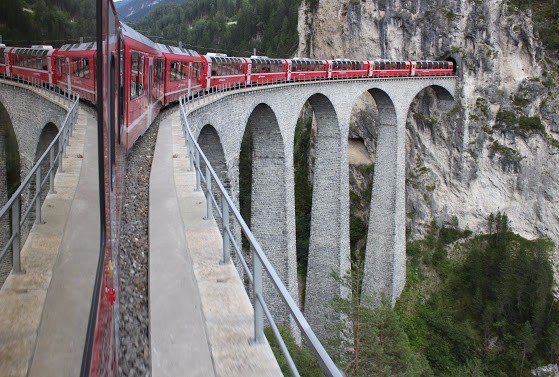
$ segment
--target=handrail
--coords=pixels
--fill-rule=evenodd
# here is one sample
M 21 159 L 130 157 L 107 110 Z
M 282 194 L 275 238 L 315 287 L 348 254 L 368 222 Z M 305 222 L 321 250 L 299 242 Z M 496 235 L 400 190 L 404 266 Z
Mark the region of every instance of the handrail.
M 35 205 L 35 223 L 41 223 L 41 193 L 48 180 L 50 188 L 49 192 L 54 193 L 55 162 L 58 161 L 58 171 L 63 172 L 63 157 L 66 157 L 66 148 L 76 122 L 79 104 L 79 95 L 61 92 L 58 87 L 54 87 L 33 77 L 30 81 L 8 78 L 4 75 L 0 75 L 0 85 L 7 85 L 14 86 L 14 83 L 21 83 L 41 89 L 41 93 L 52 99 L 61 98 L 68 101 L 69 108 L 61 128 L 51 143 L 32 168 L 18 188 L 0 210 L 0 221 L 10 213 L 12 214 L 10 237 L 6 245 L 0 245 L 0 258 L 1 260 L 11 247 L 13 255 L 12 269 L 15 274 L 24 272 L 21 266 L 21 243 L 21 229 Z M 22 195 L 34 179 L 35 183 L 35 194 L 26 204 L 22 200 Z M 49 161 L 49 168 L 42 180 L 41 164 L 46 160 L 48 155 Z M 55 155 L 54 146 L 59 145 L 58 151 Z M 27 208 L 19 208 L 27 206 Z
M 218 203 L 212 190 L 212 181 L 215 182 L 221 195 L 222 209 L 216 209 L 216 213 L 221 217 L 223 241 L 223 263 L 230 263 L 230 246 L 232 245 L 253 287 L 254 293 L 252 298 L 254 310 L 254 338 L 253 343 L 258 344 L 264 342 L 263 323 L 264 314 L 270 324 L 282 351 L 294 376 L 299 376 L 297 369 L 281 336 L 273 317 L 268 308 L 263 294 L 262 279 L 263 268 L 283 300 L 305 339 L 317 358 L 327 376 L 342 377 L 343 374 L 334 363 L 318 339 L 305 318 L 278 275 L 230 197 L 192 133 L 188 124 L 187 115 L 185 108 L 186 98 L 182 97 L 180 101 L 181 122 L 190 160 L 190 167 L 196 169 L 196 189 L 199 190 L 201 181 L 206 182 L 204 192 L 207 203 L 207 218 L 213 218 L 213 205 Z M 235 240 L 230 228 L 230 213 L 240 226 L 250 244 L 253 251 L 252 272 L 248 267 L 240 247 Z M 200 159 L 205 163 L 205 174 L 202 173 Z

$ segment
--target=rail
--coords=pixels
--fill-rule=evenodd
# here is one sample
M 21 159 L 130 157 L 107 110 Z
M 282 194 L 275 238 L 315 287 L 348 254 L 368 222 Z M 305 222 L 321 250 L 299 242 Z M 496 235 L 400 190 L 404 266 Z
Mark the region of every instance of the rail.
M 204 194 L 207 202 L 207 219 L 213 219 L 214 206 L 218 215 L 221 219 L 222 225 L 223 251 L 223 263 L 231 263 L 231 246 L 232 246 L 248 277 L 253 288 L 252 302 L 254 310 L 254 335 L 253 344 L 261 344 L 264 340 L 264 314 L 267 319 L 293 375 L 300 376 L 296 366 L 289 352 L 263 296 L 263 272 L 267 273 L 274 286 L 279 293 L 304 338 L 316 356 L 327 376 L 340 377 L 344 375 L 334 363 L 318 339 L 300 310 L 276 272 L 230 197 L 192 133 L 188 124 L 186 108 L 187 98 L 182 96 L 180 103 L 181 122 L 187 149 L 190 159 L 190 170 L 196 169 L 196 191 L 200 190 L 202 181 L 205 186 Z M 242 251 L 231 230 L 231 216 L 240 226 L 241 230 L 249 241 L 252 252 L 252 271 L 248 266 Z M 221 209 L 212 190 L 212 181 L 216 184 L 221 197 Z M 202 172 L 201 160 L 205 165 L 205 171 Z
M 12 272 L 17 274 L 24 272 L 21 265 L 21 230 L 35 206 L 35 224 L 41 223 L 41 196 L 43 188 L 48 180 L 50 193 L 55 193 L 54 180 L 56 162 L 58 162 L 58 171 L 63 172 L 63 157 L 66 157 L 68 143 L 77 118 L 79 101 L 79 95 L 61 92 L 57 87 L 53 87 L 39 80 L 13 80 L 0 80 L 0 85 L 10 85 L 15 82 L 33 86 L 40 89 L 43 94 L 52 99 L 61 98 L 68 101 L 69 109 L 61 128 L 46 150 L 36 162 L 23 181 L 7 202 L 0 210 L 0 222 L 11 213 L 11 222 L 10 237 L 5 245 L 0 245 L 0 259 L 2 259 L 11 247 L 13 256 L 12 267 Z M 29 201 L 22 200 L 23 192 L 35 181 L 35 194 Z M 43 175 L 41 171 L 41 164 L 49 158 L 49 168 Z M 58 143 L 58 150 L 55 154 L 55 147 Z

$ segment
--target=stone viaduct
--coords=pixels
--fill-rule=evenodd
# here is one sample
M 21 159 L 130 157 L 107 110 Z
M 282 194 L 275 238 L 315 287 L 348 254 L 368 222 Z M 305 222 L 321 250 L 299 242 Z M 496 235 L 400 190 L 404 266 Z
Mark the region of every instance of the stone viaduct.
M 249 126 L 253 142 L 252 169 L 251 228 L 296 302 L 299 295 L 296 266 L 294 176 L 293 159 L 295 127 L 301 111 L 307 102 L 311 105 L 317 122 L 317 135 L 307 281 L 304 308 L 305 316 L 319 337 L 327 335 L 328 331 L 324 327 L 326 310 L 325 305 L 337 295 L 348 295 L 332 275 L 333 271 L 341 275 L 348 271 L 350 264 L 349 215 L 348 136 L 351 112 L 360 96 L 368 92 L 376 102 L 380 123 L 370 212 L 363 293 L 377 298 L 382 291 L 394 302 L 400 295 L 405 283 L 405 139 L 406 121 L 411 104 L 418 94 L 427 88 L 433 88 L 440 109 L 449 110 L 453 104 L 456 80 L 450 77 L 412 78 L 325 81 L 280 85 L 272 87 L 237 92 L 192 110 L 187 114 L 190 127 L 212 165 L 230 189 L 230 194 L 237 204 L 239 199 L 239 159 L 245 127 Z M 264 281 L 264 292 L 274 314 L 287 321 L 286 310 L 269 282 Z
M 63 123 L 67 113 L 67 108 L 60 104 L 52 101 L 48 96 L 42 95 L 40 90 L 18 83 L 2 81 L 0 85 L 0 206 L 4 205 L 8 199 L 7 165 L 8 149 L 16 151 L 19 159 L 19 176 L 21 182 L 25 178 L 35 163 L 41 156 L 58 132 Z M 7 254 L 0 263 L 0 286 L 11 269 L 11 253 Z M 2 231 L 0 235 L 0 249 L 7 243 L 9 233 L 3 230 L 10 229 L 8 217 L 0 223 Z M 23 243 L 29 231 L 29 226 L 22 226 L 21 242 Z M 24 193 L 23 201 L 29 200 L 34 194 L 34 193 Z M 12 139 L 8 147 L 9 134 L 15 137 L 15 146 Z M 47 188 L 42 196 L 46 196 Z M 33 184 L 30 190 L 34 190 Z M 41 170 L 46 171 L 47 167 Z

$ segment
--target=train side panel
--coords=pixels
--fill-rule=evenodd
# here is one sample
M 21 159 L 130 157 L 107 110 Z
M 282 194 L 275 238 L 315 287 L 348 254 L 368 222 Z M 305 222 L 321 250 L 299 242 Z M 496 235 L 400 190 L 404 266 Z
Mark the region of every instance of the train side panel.
M 157 84 L 154 79 L 154 63 L 157 59 L 161 59 L 162 55 L 153 42 L 125 25 L 121 24 L 123 29 L 125 50 L 125 54 L 126 58 L 124 63 L 125 81 L 124 89 L 126 108 L 125 120 L 126 128 L 124 138 L 127 151 L 131 148 L 136 140 L 145 132 L 157 114 L 162 105 L 162 94 L 160 97 L 154 96 L 153 88 L 157 85 L 158 89 L 162 87 L 159 82 Z
M 66 45 L 61 47 L 58 51 L 56 62 L 56 67 L 57 85 L 66 92 L 74 92 L 80 94 L 81 98 L 90 102 L 96 104 L 95 64 L 96 52 L 94 43 L 85 43 L 87 44 Z

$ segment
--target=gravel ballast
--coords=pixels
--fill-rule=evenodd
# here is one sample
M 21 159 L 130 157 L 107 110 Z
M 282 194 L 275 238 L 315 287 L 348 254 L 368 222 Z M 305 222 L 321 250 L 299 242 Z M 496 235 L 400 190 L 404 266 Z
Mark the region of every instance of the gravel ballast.
M 148 238 L 149 210 L 149 184 L 151 167 L 157 136 L 160 121 L 176 108 L 172 107 L 163 111 L 156 119 L 151 126 L 135 144 L 127 156 L 127 168 L 124 186 L 125 194 L 119 250 L 119 278 L 120 282 L 119 307 L 119 349 L 118 376 L 151 376 L 151 362 L 149 332 L 148 277 L 149 242 Z

